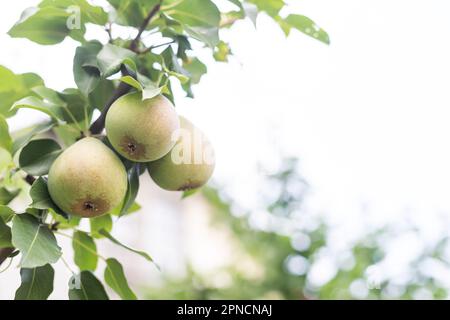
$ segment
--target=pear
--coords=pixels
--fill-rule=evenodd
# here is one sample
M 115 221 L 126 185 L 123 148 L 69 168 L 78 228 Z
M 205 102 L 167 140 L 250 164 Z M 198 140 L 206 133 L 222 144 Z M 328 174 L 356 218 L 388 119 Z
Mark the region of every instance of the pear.
M 138 92 L 125 95 L 114 102 L 107 114 L 105 127 L 109 141 L 119 154 L 128 159 L 137 162 L 147 162 L 159 159 L 168 153 L 176 142 L 171 135 L 180 127 L 178 116 L 172 103 L 165 97 L 161 95 L 156 96 L 150 99 L 142 100 L 142 94 Z
M 56 204 L 60 208 L 65 212 L 76 216 L 87 217 L 96 217 L 108 212 L 120 204 L 123 200 L 125 196 L 127 188 L 127 176 L 125 168 L 123 164 L 116 154 L 99 140 L 91 137 L 87 137 L 77 142 L 68 148 L 55 160 L 50 169 L 48 176 L 48 187 L 51 198 Z
M 150 175 L 155 183 L 163 189 L 173 191 L 184 191 L 198 188 L 204 185 L 208 181 L 212 174 L 215 166 L 214 153 L 212 146 L 204 134 L 189 121 L 181 116 L 180 118 L 181 129 L 179 130 L 178 139 L 173 149 L 161 159 L 155 161 L 149 162 L 147 166 Z

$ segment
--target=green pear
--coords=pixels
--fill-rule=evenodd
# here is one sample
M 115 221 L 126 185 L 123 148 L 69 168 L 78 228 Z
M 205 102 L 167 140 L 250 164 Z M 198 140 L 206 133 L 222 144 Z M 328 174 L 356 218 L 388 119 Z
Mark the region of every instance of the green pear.
M 51 198 L 56 204 L 60 208 L 66 213 L 83 217 L 96 217 L 108 212 L 118 206 L 123 200 L 125 196 L 127 188 L 127 176 L 125 168 L 123 164 L 116 154 L 99 140 L 91 137 L 87 137 L 77 142 L 68 148 L 55 160 L 50 169 L 48 176 L 48 187 Z
M 179 129 L 179 120 L 174 107 L 168 99 L 161 95 L 156 96 L 150 99 L 142 100 L 142 93 L 132 93 L 123 96 L 114 102 L 107 114 L 105 126 L 108 138 L 112 145 L 123 157 L 136 162 L 147 162 L 159 159 L 168 153 L 177 141 L 172 138 L 173 133 Z
M 208 181 L 212 174 L 215 166 L 214 153 L 212 146 L 204 134 L 189 121 L 181 116 L 180 118 L 181 129 L 179 130 L 178 139 L 173 149 L 166 155 L 162 158 L 148 163 L 148 168 L 150 175 L 155 183 L 163 189 L 173 191 L 184 191 L 198 188 L 204 185 Z

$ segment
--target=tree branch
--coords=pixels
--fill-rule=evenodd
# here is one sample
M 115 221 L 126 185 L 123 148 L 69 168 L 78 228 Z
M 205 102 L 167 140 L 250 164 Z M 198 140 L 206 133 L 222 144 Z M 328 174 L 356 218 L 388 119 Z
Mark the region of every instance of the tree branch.
M 95 135 L 101 134 L 105 126 L 105 122 L 107 113 L 114 102 L 119 98 L 129 92 L 132 87 L 122 81 L 115 90 L 113 94 L 107 102 L 102 111 L 100 116 L 97 119 L 90 127 L 90 132 Z M 130 75 L 126 67 L 122 66 L 122 75 L 125 76 Z
M 0 265 L 14 252 L 14 248 L 0 248 Z
M 138 44 L 142 34 L 145 30 L 149 24 L 152 18 L 157 14 L 161 7 L 162 1 L 163 0 L 160 0 L 158 4 L 153 7 L 144 20 L 140 27 L 137 35 L 130 45 L 130 50 L 135 51 L 136 51 Z
M 33 185 L 34 181 L 35 183 L 36 178 L 28 174 L 24 179 L 30 186 Z
M 127 83 L 121 82 L 114 92 L 112 96 L 108 101 L 104 107 L 101 114 L 91 126 L 89 131 L 93 134 L 101 134 L 105 126 L 105 122 L 107 113 L 114 102 L 119 98 L 129 92 L 131 88 Z M 148 14 L 140 27 L 137 35 L 131 43 L 129 49 L 135 52 L 137 51 L 137 47 L 140 40 L 142 34 L 145 30 L 152 19 L 159 11 L 163 0 L 160 0 L 158 4 L 153 7 Z M 121 70 L 123 76 L 130 75 L 126 67 L 122 66 Z

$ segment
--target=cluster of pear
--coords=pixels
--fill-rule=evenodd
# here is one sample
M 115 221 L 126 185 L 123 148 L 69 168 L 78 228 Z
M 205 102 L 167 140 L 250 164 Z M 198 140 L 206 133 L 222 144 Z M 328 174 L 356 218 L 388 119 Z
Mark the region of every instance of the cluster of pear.
M 145 163 L 154 182 L 162 188 L 171 191 L 183 191 L 201 187 L 210 179 L 214 169 L 214 156 L 211 145 L 203 133 L 185 118 L 178 116 L 173 105 L 166 97 L 159 95 L 150 99 L 142 100 L 141 93 L 130 93 L 116 100 L 107 113 L 105 125 L 108 140 L 118 154 L 131 161 Z M 52 200 L 66 213 L 83 217 L 97 217 L 112 210 L 123 202 L 127 189 L 127 175 L 125 167 L 119 156 L 99 139 L 91 137 L 87 137 L 80 140 L 65 150 L 53 163 L 48 174 L 48 188 Z M 205 159 L 201 156 L 199 161 L 191 161 L 196 158 L 199 150 L 208 150 L 209 158 Z

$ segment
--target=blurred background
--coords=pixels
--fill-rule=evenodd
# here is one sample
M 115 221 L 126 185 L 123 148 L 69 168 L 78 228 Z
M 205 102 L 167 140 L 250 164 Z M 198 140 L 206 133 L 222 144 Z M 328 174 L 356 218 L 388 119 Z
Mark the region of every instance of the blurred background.
M 443 0 L 367 0 L 291 0 L 286 10 L 310 16 L 329 33 L 332 45 L 326 46 L 294 31 L 287 40 L 274 22 L 263 15 L 259 16 L 256 30 L 250 21 L 239 22 L 223 35 L 234 51 L 228 64 L 215 63 L 206 49 L 200 57 L 208 66 L 208 73 L 195 91 L 195 99 L 184 98 L 181 90 L 176 91 L 177 110 L 197 124 L 209 137 L 216 149 L 217 167 L 210 186 L 182 201 L 181 194 L 165 192 L 156 187 L 147 175 L 142 176 L 140 193 L 137 200 L 143 209 L 117 221 L 112 234 L 129 246 L 148 251 L 160 266 L 160 270 L 140 257 L 99 241 L 99 249 L 103 256 L 120 258 L 132 286 L 141 298 L 158 299 L 349 299 L 418 299 L 447 298 L 450 287 L 450 146 L 450 108 L 450 2 Z M 26 7 L 34 5 L 39 1 L 23 0 L 9 3 L 0 13 L 0 63 L 16 73 L 36 72 L 45 79 L 47 86 L 58 89 L 75 86 L 72 77 L 72 61 L 76 42 L 66 39 L 61 45 L 44 47 L 23 39 L 11 39 L 6 33 Z M 0 299 L 11 299 L 20 282 L 15 263 L 0 276 Z M 53 299 L 65 299 L 71 271 L 58 261 Z M 40 120 L 41 114 L 22 110 L 8 122 L 12 129 L 18 130 Z M 71 241 L 59 237 L 67 261 L 71 261 Z M 88 38 L 107 39 L 104 30 L 88 29 Z M 27 206 L 27 198 L 13 204 L 19 208 Z M 128 30 L 114 30 L 126 35 Z

